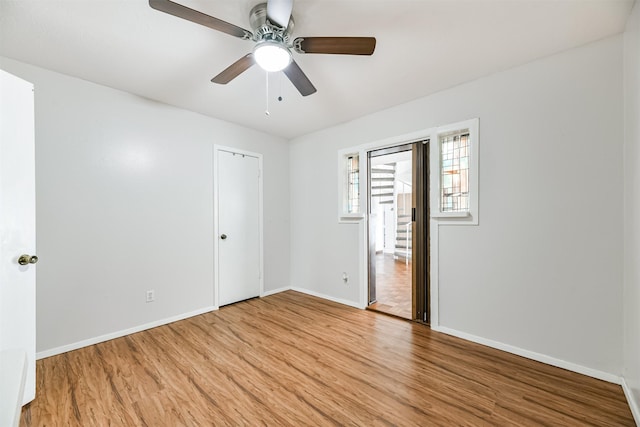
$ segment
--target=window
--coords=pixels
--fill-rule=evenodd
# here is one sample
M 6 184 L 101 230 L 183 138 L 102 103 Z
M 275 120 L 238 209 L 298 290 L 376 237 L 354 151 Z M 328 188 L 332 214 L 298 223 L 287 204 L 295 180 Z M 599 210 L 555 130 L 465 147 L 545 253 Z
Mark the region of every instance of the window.
M 469 132 L 465 131 L 466 132 L 440 136 L 440 183 L 440 204 L 442 212 L 469 212 L 469 206 Z
M 347 177 L 346 181 L 347 185 L 347 201 L 346 212 L 350 214 L 360 212 L 360 197 L 359 180 L 360 176 L 359 163 L 359 154 L 352 154 L 347 156 L 347 163 L 346 167 Z
M 339 176 L 339 222 L 343 221 L 347 222 L 361 219 L 364 215 L 361 200 L 361 193 L 363 190 L 361 180 L 362 173 L 360 160 L 361 156 L 360 152 L 351 149 L 348 151 L 343 150 L 339 152 Z
M 439 127 L 434 130 L 432 141 L 438 141 L 430 146 L 431 190 L 431 217 L 438 220 L 438 224 L 478 224 L 478 184 L 479 120 L 474 119 L 467 121 Z

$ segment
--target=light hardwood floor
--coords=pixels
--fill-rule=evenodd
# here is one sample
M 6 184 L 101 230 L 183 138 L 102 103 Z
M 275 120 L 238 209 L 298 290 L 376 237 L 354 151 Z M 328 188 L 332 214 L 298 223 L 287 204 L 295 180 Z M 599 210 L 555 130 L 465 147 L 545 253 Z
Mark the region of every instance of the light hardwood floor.
M 214 312 L 38 361 L 36 400 L 24 408 L 21 426 L 159 426 L 260 425 L 279 426 L 360 425 L 367 426 L 388 425 L 411 426 L 577 425 L 630 426 L 635 424 L 620 387 L 432 331 L 426 326 L 289 291 L 261 299 L 255 299 L 228 306 Z

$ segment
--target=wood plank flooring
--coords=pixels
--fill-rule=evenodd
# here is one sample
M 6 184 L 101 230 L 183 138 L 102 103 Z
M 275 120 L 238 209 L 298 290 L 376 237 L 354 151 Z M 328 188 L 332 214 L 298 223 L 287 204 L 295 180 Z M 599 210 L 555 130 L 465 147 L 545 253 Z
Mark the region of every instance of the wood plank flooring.
M 376 302 L 368 306 L 368 309 L 412 320 L 412 266 L 411 262 L 407 263 L 401 259 L 395 260 L 393 255 L 380 253 L 376 255 Z
M 351 308 L 291 291 L 231 305 L 214 312 L 37 361 L 37 399 L 23 409 L 22 426 L 215 426 L 231 425 L 306 426 L 310 425 L 417 426 L 573 425 L 628 426 L 635 425 L 621 387 L 432 331 L 426 326 L 364 310 Z

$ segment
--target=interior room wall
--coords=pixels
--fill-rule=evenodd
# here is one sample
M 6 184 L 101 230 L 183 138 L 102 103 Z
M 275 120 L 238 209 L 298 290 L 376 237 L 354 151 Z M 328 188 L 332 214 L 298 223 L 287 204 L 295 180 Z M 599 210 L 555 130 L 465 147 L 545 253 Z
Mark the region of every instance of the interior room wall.
M 42 355 L 133 328 L 210 309 L 214 305 L 213 278 L 213 144 L 220 144 L 264 154 L 264 278 L 265 292 L 289 286 L 289 245 L 288 144 L 285 140 L 235 125 L 148 100 L 123 92 L 11 60 L 2 57 L 0 67 L 35 84 L 37 219 L 37 252 L 40 259 L 37 270 L 37 351 Z M 145 303 L 146 290 L 155 289 L 155 303 Z
M 479 226 L 443 226 L 439 228 L 438 266 L 440 327 L 517 348 L 616 377 L 621 374 L 622 319 L 623 199 L 622 144 L 623 136 L 622 36 L 616 36 L 542 59 L 328 129 L 294 139 L 291 143 L 291 286 L 357 306 L 362 299 L 360 281 L 364 259 L 358 256 L 365 224 L 339 224 L 337 217 L 338 191 L 337 150 L 352 147 L 477 117 L 480 121 Z M 346 285 L 341 279 L 344 271 L 352 278 Z
M 628 21 L 624 39 L 625 136 L 624 157 L 625 206 L 624 237 L 625 250 L 624 269 L 624 372 L 625 390 L 637 421 L 640 425 L 640 256 L 640 93 L 640 4 L 636 2 Z

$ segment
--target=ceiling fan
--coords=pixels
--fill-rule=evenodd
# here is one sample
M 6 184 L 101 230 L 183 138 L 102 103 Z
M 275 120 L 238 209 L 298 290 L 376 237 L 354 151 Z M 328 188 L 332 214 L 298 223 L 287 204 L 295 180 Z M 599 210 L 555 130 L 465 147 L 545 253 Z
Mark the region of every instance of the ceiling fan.
M 149 0 L 149 4 L 152 8 L 255 43 L 253 51 L 244 56 L 214 77 L 211 81 L 220 84 L 227 84 L 256 63 L 268 72 L 282 71 L 303 96 L 311 95 L 317 91 L 311 82 L 292 57 L 291 49 L 300 54 L 334 54 L 357 55 L 372 55 L 375 49 L 376 39 L 372 37 L 299 37 L 292 40 L 294 21 L 292 16 L 293 0 L 269 0 L 265 3 L 261 3 L 252 8 L 249 15 L 252 31 L 250 31 L 169 0 Z

